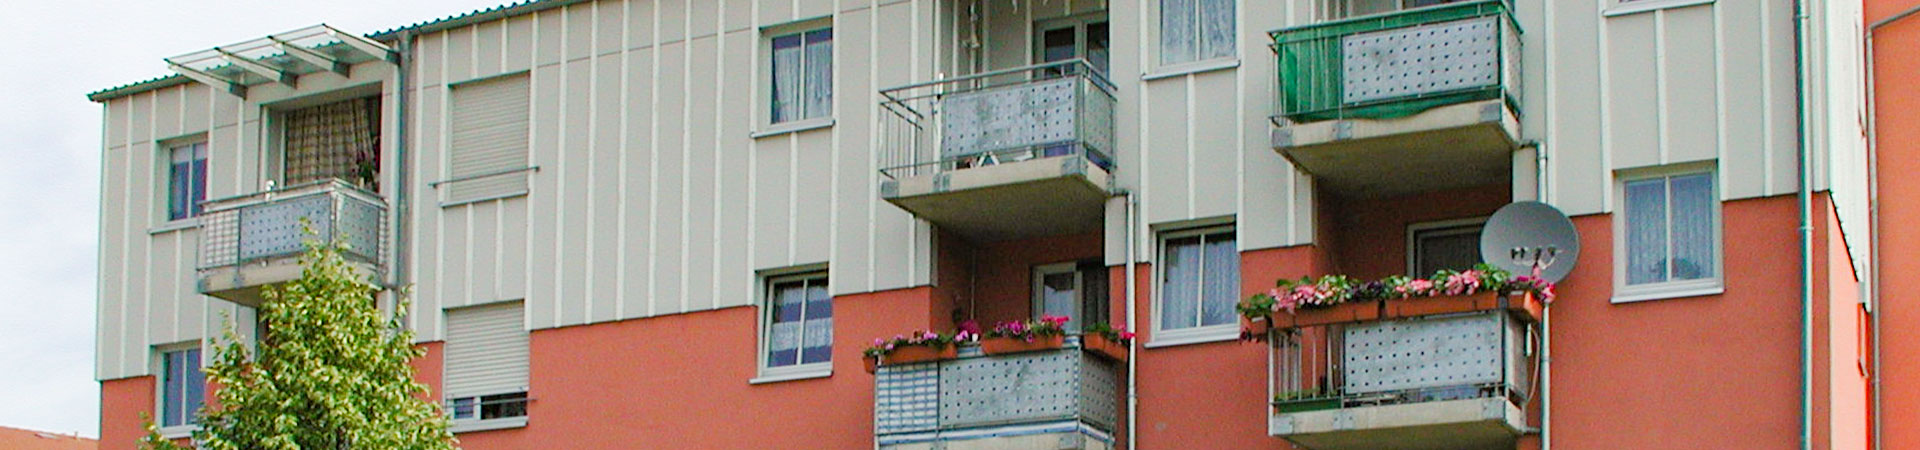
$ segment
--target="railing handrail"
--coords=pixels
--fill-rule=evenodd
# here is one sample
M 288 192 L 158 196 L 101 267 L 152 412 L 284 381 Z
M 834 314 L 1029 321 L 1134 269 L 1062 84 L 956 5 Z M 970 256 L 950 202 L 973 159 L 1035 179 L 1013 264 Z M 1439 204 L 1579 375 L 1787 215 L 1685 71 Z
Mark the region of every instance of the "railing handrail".
M 335 178 L 330 178 L 262 191 L 202 201 L 204 212 L 213 212 L 244 208 L 249 206 L 330 193 L 338 193 L 384 207 L 386 203 L 378 194 L 364 189 L 351 183 Z
M 880 94 L 887 99 L 881 103 L 900 103 L 915 99 L 990 88 L 999 86 L 1031 83 L 1046 80 L 1021 80 L 956 91 L 943 91 L 913 96 L 895 97 L 895 93 L 936 86 L 962 83 L 1008 75 L 1060 67 L 1071 67 L 1075 69 L 1061 77 L 1071 77 L 1084 76 L 1093 81 L 1095 86 L 1100 88 L 1109 95 L 1113 95 L 1117 88 L 1101 71 L 1094 69 L 1090 62 L 1083 58 L 1065 60 L 989 71 L 904 85 L 880 90 Z
M 1510 0 L 1483 0 L 1473 2 L 1451 3 L 1330 20 L 1318 21 L 1311 23 L 1280 28 L 1268 32 L 1269 36 L 1274 42 L 1268 46 L 1272 48 L 1288 43 L 1355 34 L 1365 32 L 1419 25 L 1404 25 L 1321 35 L 1315 35 L 1283 40 L 1282 36 L 1369 22 L 1376 22 L 1384 19 L 1412 15 L 1434 15 L 1434 19 L 1420 24 L 1440 22 L 1498 15 L 1505 16 L 1515 33 L 1522 33 L 1522 29 L 1513 14 Z M 1444 14 L 1454 9 L 1473 10 L 1459 15 Z M 1496 6 L 1492 9 L 1482 9 L 1488 6 Z

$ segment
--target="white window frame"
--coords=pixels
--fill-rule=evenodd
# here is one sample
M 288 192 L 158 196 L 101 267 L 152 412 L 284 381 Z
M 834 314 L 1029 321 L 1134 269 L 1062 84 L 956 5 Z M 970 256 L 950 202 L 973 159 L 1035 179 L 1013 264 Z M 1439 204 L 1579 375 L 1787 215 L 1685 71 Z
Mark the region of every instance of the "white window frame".
M 1406 237 L 1406 259 L 1407 275 L 1414 277 L 1423 277 L 1433 274 L 1432 270 L 1421 273 L 1418 269 L 1418 257 L 1420 252 L 1419 239 L 1423 234 L 1430 231 L 1447 229 L 1473 227 L 1476 234 L 1483 230 L 1489 217 L 1466 218 L 1416 223 L 1407 226 Z
M 1315 5 L 1318 10 L 1314 16 L 1323 21 L 1331 21 L 1379 15 L 1389 14 L 1418 9 L 1446 6 L 1447 4 L 1422 6 L 1408 6 L 1407 3 L 1415 0 L 1392 0 L 1395 4 L 1394 9 L 1363 14 L 1354 14 L 1350 12 L 1355 0 L 1316 0 Z M 1456 0 L 1457 3 L 1465 0 Z
M 758 98 L 753 107 L 759 130 L 752 133 L 751 138 L 760 138 L 833 127 L 840 102 L 835 98 L 828 98 L 828 111 L 822 115 L 775 122 L 773 118 L 773 108 L 775 75 L 773 41 L 778 38 L 834 28 L 832 18 L 829 16 L 764 27 L 760 31 L 760 39 L 756 64 L 762 64 L 762 68 L 756 71 L 761 80 L 756 83 Z M 836 98 L 839 92 L 838 77 L 839 64 L 835 64 L 834 72 L 830 75 Z M 837 63 L 839 37 L 836 32 L 834 39 L 835 48 L 829 57 Z
M 159 223 L 149 229 L 150 234 L 155 234 L 184 229 L 197 227 L 204 212 L 189 215 L 180 219 L 171 219 L 171 191 L 172 183 L 171 170 L 172 158 L 174 150 L 199 144 L 205 148 L 208 172 L 212 165 L 212 148 L 209 141 L 204 134 L 197 134 L 159 141 L 155 144 L 159 150 L 155 156 L 157 162 L 155 179 L 161 182 L 156 190 L 158 199 L 154 204 L 158 206 L 155 216 Z M 207 200 L 211 197 L 205 192 L 201 192 L 201 203 Z M 208 184 L 212 183 L 212 177 L 207 175 Z
M 1074 295 L 1072 310 L 1068 315 L 1070 321 L 1077 322 L 1065 327 L 1068 334 L 1080 334 L 1082 328 L 1090 324 L 1085 321 L 1083 308 L 1085 291 L 1085 281 L 1076 261 L 1060 262 L 1033 266 L 1031 272 L 1031 309 L 1033 318 L 1037 319 L 1046 314 L 1044 298 L 1045 287 L 1044 280 L 1047 275 L 1068 274 L 1073 276 Z
M 204 371 L 206 364 L 206 353 L 199 341 L 190 341 L 154 347 L 153 373 L 155 385 L 153 409 L 154 422 L 160 435 L 167 439 L 179 439 L 191 437 L 192 433 L 201 429 L 200 424 L 191 422 L 181 425 L 165 426 L 164 404 L 171 400 L 166 397 L 167 372 L 166 374 L 166 358 L 169 353 L 188 351 L 200 351 L 201 367 Z M 196 411 L 183 411 L 187 419 L 191 420 Z M 201 390 L 203 396 L 206 394 L 205 381 L 203 374 Z M 203 397 L 201 404 L 206 405 Z
M 1715 0 L 1611 0 L 1602 15 L 1608 17 L 1655 11 L 1664 9 L 1694 6 L 1714 3 Z
M 1152 326 L 1151 341 L 1143 345 L 1150 348 L 1236 340 L 1240 331 L 1238 321 L 1217 325 L 1205 325 L 1179 329 L 1164 329 L 1160 320 L 1164 301 L 1163 287 L 1165 283 L 1168 241 L 1176 239 L 1205 235 L 1226 233 L 1235 234 L 1235 254 L 1237 258 L 1239 241 L 1235 225 L 1229 224 L 1180 229 L 1162 232 L 1156 239 L 1155 259 L 1152 281 L 1151 322 Z M 1205 285 L 1205 266 L 1203 265 L 1199 281 L 1201 287 Z M 1205 299 L 1203 294 L 1197 301 L 1196 305 L 1203 309 Z M 1206 258 L 1202 242 L 1202 259 Z M 1236 301 L 1240 294 L 1236 291 L 1234 297 Z M 1238 282 L 1234 289 L 1238 291 Z M 1241 274 L 1234 274 L 1238 279 Z
M 1150 71 L 1143 76 L 1143 80 L 1148 81 L 1238 67 L 1243 49 L 1241 30 L 1245 29 L 1243 20 L 1244 6 L 1237 0 L 1233 0 L 1234 6 L 1232 37 L 1233 49 L 1225 56 L 1206 58 L 1198 57 L 1192 61 L 1169 62 L 1165 61 L 1161 38 L 1164 32 L 1162 28 L 1162 0 L 1149 0 L 1147 5 L 1150 11 L 1149 37 L 1144 35 L 1148 53 Z M 1198 6 L 1200 0 L 1196 0 L 1196 15 Z
M 825 268 L 765 276 L 760 285 L 760 301 L 758 302 L 756 351 L 754 356 L 758 377 L 749 380 L 749 384 L 757 384 L 828 377 L 832 375 L 833 360 L 830 355 L 828 361 L 775 367 L 768 364 L 767 357 L 773 317 L 773 302 L 777 293 L 775 286 L 786 283 L 823 281 L 832 303 L 831 281 Z M 836 307 L 835 318 L 839 314 Z
M 1624 172 L 1614 176 L 1613 197 L 1617 206 L 1612 214 L 1613 268 L 1614 291 L 1611 302 L 1620 303 L 1716 295 L 1724 292 L 1725 266 L 1722 180 L 1719 173 L 1711 163 L 1703 164 L 1684 164 Z M 1628 262 L 1626 211 L 1625 187 L 1629 182 L 1706 173 L 1712 184 L 1711 200 L 1713 243 L 1713 276 L 1708 278 L 1662 282 L 1628 286 L 1626 275 Z M 1671 186 L 1666 189 L 1668 200 L 1666 208 L 1670 217 L 1673 211 Z M 1669 225 L 1668 230 L 1670 244 L 1672 230 Z

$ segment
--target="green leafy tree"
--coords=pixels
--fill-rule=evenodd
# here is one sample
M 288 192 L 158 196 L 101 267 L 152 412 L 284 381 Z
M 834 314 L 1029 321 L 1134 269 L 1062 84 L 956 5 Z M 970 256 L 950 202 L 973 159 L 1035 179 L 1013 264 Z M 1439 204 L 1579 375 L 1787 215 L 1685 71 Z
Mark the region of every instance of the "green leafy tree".
M 413 380 L 409 360 L 425 353 L 411 344 L 412 336 L 400 323 L 404 302 L 391 315 L 380 312 L 376 302 L 377 285 L 345 264 L 339 247 L 311 243 L 301 262 L 304 267 L 302 277 L 265 291 L 260 317 L 266 324 L 265 334 L 252 351 L 237 337 L 230 320 L 213 364 L 206 367 L 209 383 L 218 385 L 216 403 L 201 410 L 201 430 L 193 434 L 198 448 L 219 450 L 452 449 L 454 442 L 446 417 L 437 405 L 425 399 L 426 386 Z M 181 448 L 158 435 L 150 420 L 143 447 L 152 450 L 173 450 Z

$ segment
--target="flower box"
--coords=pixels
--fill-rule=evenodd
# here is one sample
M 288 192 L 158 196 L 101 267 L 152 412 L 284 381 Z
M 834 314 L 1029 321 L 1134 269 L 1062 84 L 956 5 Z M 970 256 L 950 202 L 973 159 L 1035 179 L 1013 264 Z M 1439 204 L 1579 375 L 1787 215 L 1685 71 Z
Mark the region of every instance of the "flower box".
M 1255 339 L 1264 339 L 1269 333 L 1272 328 L 1273 319 L 1269 316 L 1248 318 L 1250 317 L 1241 316 L 1240 321 L 1241 329 L 1244 335 L 1249 336 Z
M 878 359 L 877 357 L 869 356 L 862 357 L 864 369 L 868 374 L 873 374 L 877 373 Z
M 1361 322 L 1377 320 L 1381 317 L 1381 302 L 1369 301 L 1336 304 L 1328 307 L 1316 308 L 1303 308 L 1290 313 L 1291 327 L 1297 328 L 1335 324 Z M 1283 321 L 1288 319 L 1275 317 Z
M 886 353 L 882 358 L 882 365 L 895 365 L 927 362 L 957 358 L 957 347 L 953 345 L 947 345 L 937 349 L 933 347 L 920 345 L 900 346 Z
M 1064 336 L 1057 335 L 1053 336 L 1036 338 L 1030 342 L 1022 339 L 1006 337 L 995 337 L 982 339 L 980 343 L 983 353 L 990 355 L 1006 354 L 1056 349 L 1064 347 Z
M 1109 339 L 1105 336 L 1097 334 L 1087 334 L 1082 336 L 1082 345 L 1085 351 L 1119 362 L 1123 362 L 1127 360 L 1129 353 L 1129 345 Z
M 1417 297 L 1402 299 L 1390 299 L 1385 302 L 1385 319 L 1398 319 L 1434 315 L 1461 313 L 1507 309 L 1517 317 L 1531 321 L 1539 321 L 1543 306 L 1532 293 L 1516 293 L 1519 295 L 1504 295 L 1491 291 L 1462 296 Z

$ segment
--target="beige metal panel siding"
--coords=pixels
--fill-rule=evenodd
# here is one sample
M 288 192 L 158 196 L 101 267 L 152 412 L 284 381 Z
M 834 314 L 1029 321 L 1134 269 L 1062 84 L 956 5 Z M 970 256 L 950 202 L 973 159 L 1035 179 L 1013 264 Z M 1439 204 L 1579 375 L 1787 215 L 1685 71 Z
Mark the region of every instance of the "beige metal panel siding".
M 1769 51 L 1762 27 L 1756 26 L 1727 26 L 1719 29 L 1723 45 L 1721 51 L 1722 66 L 1728 77 L 1721 87 L 1723 94 L 1721 106 L 1725 111 L 1742 113 L 1728 115 L 1722 126 L 1725 135 L 1719 167 L 1726 174 L 1750 174 L 1746 176 L 1722 176 L 1721 194 L 1728 198 L 1743 198 L 1764 195 L 1767 191 L 1767 179 L 1764 175 L 1767 171 L 1768 162 L 1764 155 L 1769 147 L 1765 109 L 1769 103 L 1767 83 L 1764 78 L 1752 74 L 1755 68 L 1764 67 Z M 1714 10 L 1720 23 L 1731 24 L 1762 24 L 1765 5 L 1759 2 L 1728 2 L 1716 6 Z
M 794 220 L 787 240 L 793 251 L 787 266 L 803 265 L 828 262 L 832 251 L 831 245 L 832 235 L 831 208 L 834 203 L 831 183 L 833 148 L 833 135 L 829 133 L 803 133 L 796 137 L 794 198 Z
M 1665 131 L 1662 160 L 1667 163 L 1712 160 L 1719 156 L 1719 118 L 1721 114 L 1718 91 L 1718 60 L 1719 46 L 1714 34 L 1716 26 L 1712 10 L 1708 8 L 1682 8 L 1663 14 L 1661 82 L 1661 129 Z
M 1654 14 L 1636 14 L 1608 19 L 1605 29 L 1607 50 L 1602 94 L 1607 101 L 1604 114 L 1606 134 L 1604 150 L 1612 156 L 1611 168 L 1647 167 L 1660 164 L 1662 133 L 1659 99 L 1657 39 L 1660 26 Z
M 1779 195 L 1792 194 L 1798 189 L 1797 172 L 1798 158 L 1796 153 L 1799 145 L 1795 87 L 1796 72 L 1794 58 L 1795 47 L 1794 12 L 1790 5 L 1777 5 L 1765 11 L 1762 20 L 1764 26 L 1763 39 L 1767 44 L 1763 48 L 1767 53 L 1764 68 L 1759 70 L 1748 68 L 1730 68 L 1729 73 L 1740 73 L 1757 78 L 1763 77 L 1771 90 L 1766 94 L 1769 101 L 1765 108 L 1765 129 L 1768 141 L 1761 151 L 1768 164 L 1765 174 L 1768 189 L 1761 195 Z M 1722 179 L 1731 176 L 1752 176 L 1756 174 L 1723 174 Z
M 533 51 L 535 67 L 548 66 L 562 61 L 563 37 L 562 31 L 565 24 L 564 15 L 565 9 L 556 9 L 532 13 L 535 23 L 529 35 L 534 42 L 535 47 Z
M 502 62 L 501 72 L 525 71 L 532 68 L 534 51 L 533 45 L 534 37 L 533 30 L 537 23 L 537 19 L 533 16 L 522 16 L 504 20 L 501 35 L 500 53 L 499 57 Z
M 592 216 L 591 169 L 596 161 L 592 159 L 593 131 L 597 125 L 592 106 L 596 99 L 593 67 L 589 58 L 564 62 L 564 83 L 559 94 L 563 103 L 558 158 L 552 175 L 558 180 L 559 190 L 553 194 L 559 214 L 559 224 L 557 240 L 559 258 L 553 266 L 559 290 L 553 293 L 552 299 L 558 313 L 557 324 L 586 324 L 591 313 L 590 270 L 589 235 Z M 590 27 L 592 18 L 572 15 L 573 8 L 569 8 L 570 31 L 573 27 Z
M 594 42 L 594 55 L 599 56 L 613 54 L 625 50 L 626 0 L 610 0 L 594 3 L 594 26 L 593 30 Z
M 544 328 L 558 325 L 556 297 L 559 287 L 560 262 L 566 255 L 559 254 L 557 246 L 560 241 L 559 176 L 562 171 L 560 155 L 563 116 L 561 88 L 564 75 L 557 64 L 535 67 L 533 74 L 533 99 L 534 105 L 532 162 L 543 169 L 534 176 L 530 191 L 529 244 L 529 261 L 528 270 L 530 283 L 527 302 L 527 312 L 532 328 Z M 544 43 L 559 35 L 559 27 L 548 28 L 544 14 L 540 29 L 543 34 L 535 39 Z M 541 54 L 536 55 L 536 61 L 546 57 L 544 45 Z
M 474 75 L 503 73 L 505 36 L 506 28 L 505 21 L 492 21 L 472 25 L 471 29 L 473 38 L 473 59 L 472 66 Z
M 1144 145 L 1137 150 L 1143 154 L 1142 162 L 1134 168 L 1142 179 L 1138 187 L 1141 197 L 1141 213 L 1144 223 L 1153 224 L 1191 219 L 1190 208 L 1192 186 L 1190 180 L 1191 131 L 1193 123 L 1189 119 L 1194 107 L 1190 102 L 1191 76 L 1179 76 L 1142 83 L 1140 92 L 1145 98 L 1137 129 L 1142 130 Z
M 655 0 L 658 17 L 658 42 L 663 44 L 685 40 L 687 36 L 690 4 L 691 0 Z
M 595 322 L 616 320 L 618 316 L 620 248 L 617 244 L 622 223 L 620 219 L 620 205 L 624 196 L 620 189 L 620 171 L 622 115 L 625 109 L 621 101 L 624 81 L 619 57 L 600 57 L 593 60 L 594 70 L 593 137 L 587 170 L 590 184 L 587 198 L 591 211 L 586 243 L 591 254 L 588 269 L 591 282 L 585 297 L 590 303 L 589 320 Z M 618 16 L 618 8 L 611 13 L 602 5 L 602 16 Z M 613 26 L 619 26 L 625 21 L 616 21 Z M 612 48 L 619 49 L 617 41 Z
M 836 10 L 835 0 L 798 0 L 794 2 L 796 8 L 794 14 L 795 19 L 802 19 L 827 16 L 833 14 Z
M 1185 165 L 1190 186 L 1186 216 L 1197 218 L 1238 214 L 1242 172 L 1239 158 L 1247 147 L 1243 131 L 1247 128 L 1240 118 L 1246 115 L 1238 101 L 1249 87 L 1241 85 L 1238 70 L 1199 74 L 1192 77 L 1189 124 L 1191 139 Z M 1272 151 L 1268 150 L 1260 157 L 1269 157 Z M 1252 148 L 1265 148 L 1257 142 Z
M 653 111 L 658 121 L 655 126 L 655 161 L 653 202 L 656 211 L 651 224 L 653 248 L 649 256 L 654 270 L 650 276 L 652 315 L 685 312 L 683 267 L 683 255 L 686 250 L 684 213 L 690 194 L 687 184 L 688 138 L 685 133 L 689 118 L 687 114 L 688 47 L 686 41 L 669 41 L 658 48 L 656 96 Z M 663 36 L 667 35 L 666 18 L 672 18 L 675 23 L 684 24 L 684 18 L 676 18 L 670 13 L 663 13 Z M 675 7 L 672 2 L 662 2 L 668 10 Z
M 658 116 L 650 112 L 656 87 L 653 82 L 654 52 L 650 47 L 627 53 L 626 94 L 625 147 L 622 152 L 623 192 L 625 196 L 620 240 L 623 244 L 622 258 L 618 262 L 622 276 L 621 296 L 617 299 L 616 310 L 626 317 L 644 316 L 650 310 L 652 261 L 650 257 L 652 250 L 652 218 L 656 211 L 652 203 L 654 159 L 653 126 Z M 648 3 L 636 2 L 632 7 L 637 8 Z M 636 28 L 634 40 L 642 36 Z
M 153 139 L 157 140 L 173 138 L 182 135 L 182 127 L 180 122 L 184 108 L 183 97 L 185 89 L 178 88 L 153 91 L 151 130 Z
M 685 311 L 697 311 L 714 307 L 713 265 L 716 258 L 712 244 L 716 238 L 714 212 L 724 200 L 714 185 L 718 175 L 716 123 L 719 97 L 719 39 L 715 33 L 690 41 L 687 47 L 689 54 L 685 92 L 687 96 L 685 138 L 685 200 L 682 221 L 685 227 L 681 245 L 683 258 L 677 264 L 683 285 Z M 716 22 L 718 11 L 695 9 L 696 22 Z
M 874 204 L 869 221 L 873 230 L 869 253 L 874 267 L 874 290 L 908 286 L 927 278 L 927 240 L 922 239 L 926 225 L 901 209 L 887 204 Z M 880 64 L 879 61 L 903 61 L 916 62 L 931 57 L 920 52 L 936 44 L 915 39 L 915 15 L 921 7 L 916 1 L 883 5 L 872 14 L 869 29 L 874 30 L 868 64 L 875 78 L 871 89 L 896 86 L 931 79 L 934 74 L 919 65 Z M 857 87 L 847 86 L 837 92 L 859 92 Z M 878 198 L 876 193 L 868 199 Z M 873 105 L 878 101 L 865 103 Z
M 876 108 L 863 106 L 878 104 L 876 89 L 862 91 L 836 91 L 836 119 L 835 132 L 841 134 L 833 158 L 836 174 L 833 180 L 836 202 L 832 220 L 837 224 L 831 229 L 836 243 L 830 267 L 830 287 L 834 294 L 870 291 L 874 284 L 874 256 L 874 230 L 868 223 L 875 208 L 895 208 L 889 204 L 873 201 L 878 198 L 876 177 L 868 176 L 878 170 L 872 150 L 874 139 L 870 138 L 877 112 Z M 873 69 L 871 64 L 853 64 L 871 60 L 874 41 L 871 9 L 843 12 L 835 22 L 836 63 L 845 69 L 836 71 L 836 82 L 844 86 L 872 86 Z
M 754 267 L 758 268 L 786 266 L 791 260 L 791 251 L 786 244 L 789 228 L 795 225 L 791 219 L 794 213 L 789 197 L 792 191 L 794 166 L 793 134 L 760 139 L 754 150 L 753 182 L 755 186 L 752 203 L 754 227 L 749 241 L 752 246 Z
M 458 83 L 476 78 L 477 74 L 473 67 L 478 61 L 478 53 L 475 48 L 476 44 L 475 28 L 470 26 L 447 30 L 438 41 L 444 46 L 445 53 L 442 59 L 447 62 L 444 66 L 444 76 L 447 83 Z
M 771 26 L 794 21 L 799 19 L 795 14 L 795 9 L 792 1 L 756 1 L 758 12 L 758 21 L 755 28 Z M 660 1 L 671 2 L 674 0 L 656 0 Z
M 1543 88 L 1551 88 L 1545 95 L 1523 99 L 1522 111 L 1528 115 L 1544 115 L 1548 120 L 1542 134 L 1534 134 L 1548 144 L 1550 158 L 1548 175 L 1551 197 L 1548 201 L 1571 215 L 1589 214 L 1604 211 L 1610 189 L 1602 189 L 1610 180 L 1603 151 L 1602 104 L 1602 72 L 1608 69 L 1602 54 L 1601 22 L 1595 5 L 1540 1 L 1525 4 L 1544 5 L 1546 24 L 1520 23 L 1527 34 L 1540 36 L 1542 50 L 1524 56 L 1541 56 L 1548 74 L 1527 79 L 1544 79 Z
M 412 115 L 408 124 L 411 140 L 410 169 L 416 173 L 409 187 L 415 203 L 411 211 L 410 224 L 413 234 L 406 242 L 409 278 L 414 288 L 414 306 L 417 311 L 437 311 L 448 306 L 466 304 L 448 298 L 441 293 L 445 288 L 441 274 L 446 270 L 445 261 L 452 259 L 443 251 L 446 234 L 438 232 L 444 225 L 445 219 L 436 203 L 442 194 L 439 189 L 429 186 L 428 182 L 440 179 L 448 170 L 445 160 L 448 154 L 445 122 L 438 119 L 447 116 L 447 95 L 441 79 L 420 76 L 416 79 L 419 86 L 436 86 L 416 88 L 411 97 L 415 103 L 408 106 Z M 440 340 L 442 314 L 409 314 L 409 326 L 421 340 Z M 424 75 L 429 66 L 423 63 L 414 68 L 415 75 Z M 434 52 L 421 51 L 417 60 L 424 60 Z M 423 38 L 421 48 L 426 49 Z
M 750 31 L 729 31 L 723 38 L 717 91 L 721 97 L 713 118 L 717 123 L 717 173 L 712 190 L 717 197 L 715 238 L 711 243 L 716 256 L 713 272 L 717 291 L 714 301 L 716 308 L 752 304 L 756 285 L 747 238 L 752 222 L 749 201 L 755 187 L 748 183 L 752 163 L 756 150 L 750 135 L 753 125 L 749 119 L 754 104 L 752 90 L 726 88 L 730 86 L 752 86 L 758 43 L 757 33 Z M 735 10 L 750 10 L 750 3 L 735 1 L 727 3 L 725 10 L 730 20 L 750 20 L 749 14 L 735 14 Z M 850 125 L 844 121 L 839 126 Z

